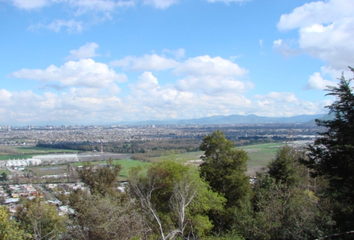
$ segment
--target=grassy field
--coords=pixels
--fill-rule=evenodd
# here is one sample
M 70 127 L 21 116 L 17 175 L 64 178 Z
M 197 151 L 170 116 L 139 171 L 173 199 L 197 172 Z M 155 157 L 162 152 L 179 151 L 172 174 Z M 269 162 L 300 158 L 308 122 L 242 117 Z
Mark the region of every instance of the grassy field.
M 249 167 L 259 166 L 264 167 L 275 157 L 275 154 L 278 148 L 277 147 L 284 145 L 282 144 L 277 143 L 273 143 L 271 144 L 267 144 L 255 145 L 243 147 L 241 148 L 247 151 L 251 161 L 248 163 Z
M 32 171 L 32 172 L 36 173 L 37 176 L 51 175 L 55 175 L 65 173 L 67 173 L 67 166 L 66 164 L 62 164 L 60 165 L 46 166 L 28 167 L 27 169 Z M 132 167 L 139 166 L 145 166 L 152 163 L 143 162 L 141 161 L 126 159 L 122 159 L 124 160 L 115 160 L 114 159 L 113 164 L 120 164 L 122 165 L 122 169 L 119 176 L 121 181 L 122 180 L 126 180 L 129 174 L 129 172 Z M 107 162 L 105 161 L 95 161 L 91 162 L 93 165 L 104 164 Z M 76 162 L 71 164 L 75 167 L 81 166 L 85 163 L 81 162 Z
M 18 155 L 0 155 L 0 160 L 10 160 L 8 159 L 14 160 L 15 158 L 15 160 L 19 159 L 22 160 L 20 159 L 33 158 L 31 157 L 35 155 L 33 154 L 20 154 Z

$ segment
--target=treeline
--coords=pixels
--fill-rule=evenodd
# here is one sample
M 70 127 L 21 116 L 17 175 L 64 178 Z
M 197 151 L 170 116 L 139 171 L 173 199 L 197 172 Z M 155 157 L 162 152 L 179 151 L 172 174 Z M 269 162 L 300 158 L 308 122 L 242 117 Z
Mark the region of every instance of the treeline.
M 172 140 L 157 140 L 143 141 L 121 142 L 115 142 L 103 143 L 103 152 L 122 153 L 128 153 L 132 154 L 137 153 L 144 153 L 154 151 L 168 151 L 172 150 L 177 151 L 186 151 L 184 152 L 198 151 L 199 149 L 200 140 L 194 139 L 176 139 Z M 38 142 L 37 146 L 42 147 L 47 147 L 63 149 L 68 149 L 82 151 L 101 151 L 101 143 L 68 143 L 62 142 L 54 143 Z

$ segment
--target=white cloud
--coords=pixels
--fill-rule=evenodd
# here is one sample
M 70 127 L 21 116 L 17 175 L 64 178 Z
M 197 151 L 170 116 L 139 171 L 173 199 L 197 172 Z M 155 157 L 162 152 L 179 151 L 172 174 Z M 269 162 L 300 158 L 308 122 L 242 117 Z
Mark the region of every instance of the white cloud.
M 33 25 L 31 25 L 27 28 L 30 30 L 34 30 L 44 28 L 52 31 L 57 32 L 61 31 L 62 28 L 66 28 L 66 29 L 69 33 L 73 33 L 76 32 L 81 33 L 84 28 L 83 26 L 83 22 L 74 20 L 75 19 L 67 20 L 63 20 L 57 19 L 55 20 L 49 24 L 45 25 L 45 24 L 40 23 Z
M 93 42 L 91 43 L 87 43 L 79 48 L 80 49 L 72 50 L 70 51 L 70 55 L 65 58 L 68 60 L 74 60 L 84 58 L 92 58 L 100 55 L 96 53 L 96 49 L 100 46 L 99 45 Z
M 327 88 L 327 86 L 333 86 L 337 85 L 336 83 L 328 80 L 323 79 L 323 78 L 319 72 L 316 72 L 312 75 L 311 75 L 306 86 L 305 85 L 305 89 L 314 89 L 323 90 Z
M 156 77 L 150 72 L 144 72 L 139 78 L 139 79 L 136 83 L 132 85 L 133 87 L 134 88 L 142 90 L 145 89 L 154 89 L 158 87 L 158 81 Z
M 15 7 L 22 9 L 29 10 L 41 8 L 48 5 L 50 1 L 46 0 L 10 0 Z
M 243 92 L 252 88 L 253 88 L 253 84 L 248 82 L 242 82 L 235 79 L 231 77 L 221 77 L 209 76 L 195 77 L 191 76 L 185 78 L 178 81 L 176 85 L 176 89 L 180 91 L 202 92 L 202 93 L 210 95 L 216 95 L 223 94 L 226 92 L 234 93 L 238 93 Z
M 271 92 L 266 95 L 255 95 L 255 98 L 267 102 L 273 102 L 275 101 L 280 102 L 284 102 L 288 103 L 295 102 L 298 100 L 293 93 L 284 92 L 284 93 L 275 92 Z
M 143 3 L 147 5 L 150 5 L 156 8 L 160 9 L 164 9 L 170 7 L 170 6 L 179 2 L 179 0 L 143 0 Z
M 254 98 L 257 99 L 254 103 L 253 108 L 256 114 L 262 116 L 287 117 L 304 114 L 314 114 L 323 113 L 324 106 L 328 105 L 328 101 L 317 102 L 317 103 L 302 100 L 297 98 L 294 93 L 288 92 L 271 92 L 265 95 L 255 95 Z
M 211 58 L 210 56 L 206 55 L 204 56 L 199 56 L 194 58 L 190 58 L 185 61 L 177 66 L 178 67 L 172 71 L 176 74 L 186 74 L 192 76 L 238 76 L 246 74 L 248 71 L 245 69 L 238 66 L 237 64 L 225 59 L 218 57 Z
M 142 57 L 128 56 L 122 59 L 113 61 L 109 64 L 112 66 L 121 67 L 126 70 L 133 71 L 138 71 L 159 70 L 163 70 L 172 68 L 176 67 L 178 63 L 174 60 L 170 58 L 166 58 L 162 56 L 160 56 L 156 54 L 151 54 L 153 55 L 145 55 Z
M 313 57 L 318 58 L 326 62 L 327 67 L 339 70 L 345 70 L 347 66 L 354 62 L 354 45 L 351 43 L 354 38 L 354 1 L 342 0 L 330 0 L 328 1 L 320 1 L 308 3 L 294 9 L 292 13 L 282 15 L 277 25 L 279 30 L 284 30 L 299 29 L 299 35 L 298 44 L 300 50 L 311 55 Z
M 292 13 L 288 14 L 283 14 L 280 19 L 277 25 L 278 29 L 282 30 L 286 30 L 312 26 L 319 23 L 325 24 L 329 24 L 338 20 L 339 19 L 353 16 L 354 2 L 346 0 L 330 0 L 328 1 L 320 1 L 308 3 L 294 9 Z
M 114 70 L 110 69 L 106 64 L 97 62 L 91 59 L 81 59 L 78 61 L 68 61 L 63 65 L 59 67 L 52 65 L 44 70 L 38 69 L 23 69 L 13 73 L 8 76 L 12 77 L 37 80 L 43 82 L 59 82 L 65 86 L 81 86 L 93 88 L 101 88 L 108 87 L 111 83 L 116 82 L 123 82 L 127 80 L 126 76 L 123 74 L 117 74 Z

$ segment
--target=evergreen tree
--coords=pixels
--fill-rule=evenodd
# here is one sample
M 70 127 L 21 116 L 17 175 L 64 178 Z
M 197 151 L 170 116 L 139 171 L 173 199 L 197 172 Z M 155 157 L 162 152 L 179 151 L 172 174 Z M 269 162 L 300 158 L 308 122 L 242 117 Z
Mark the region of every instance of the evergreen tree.
M 200 173 L 210 185 L 214 191 L 218 192 L 226 198 L 227 202 L 224 211 L 210 212 L 210 216 L 213 220 L 215 226 L 214 230 L 220 234 L 223 232 L 230 230 L 233 224 L 235 211 L 236 212 L 241 209 L 241 206 L 249 201 L 251 196 L 251 187 L 249 183 L 249 178 L 245 173 L 247 169 L 246 161 L 250 160 L 246 152 L 242 150 L 234 148 L 234 143 L 226 138 L 224 133 L 218 130 L 209 135 L 204 137 L 200 149 L 206 153 L 202 157 L 204 162 L 200 167 Z
M 337 210 L 336 209 L 338 225 L 341 225 L 342 230 L 348 229 L 353 231 L 354 227 L 353 221 L 354 211 L 353 205 L 354 203 L 354 138 L 354 97 L 353 90 L 350 85 L 352 79 L 347 80 L 342 75 L 338 86 L 328 86 L 327 91 L 329 91 L 328 95 L 336 97 L 336 99 L 331 105 L 327 106 L 329 113 L 333 115 L 335 119 L 327 120 L 316 120 L 318 126 L 326 127 L 326 131 L 319 133 L 320 137 L 315 140 L 314 145 L 309 146 L 308 160 L 302 162 L 311 169 L 314 176 L 323 176 L 328 179 L 329 185 L 327 193 L 330 198 L 336 200 Z M 349 69 L 354 73 L 354 68 Z
M 275 158 L 268 165 L 268 172 L 271 177 L 274 178 L 277 183 L 281 183 L 289 186 L 293 186 L 301 180 L 301 175 L 302 175 L 298 160 L 301 157 L 301 153 L 296 151 L 294 148 L 286 145 L 277 150 Z

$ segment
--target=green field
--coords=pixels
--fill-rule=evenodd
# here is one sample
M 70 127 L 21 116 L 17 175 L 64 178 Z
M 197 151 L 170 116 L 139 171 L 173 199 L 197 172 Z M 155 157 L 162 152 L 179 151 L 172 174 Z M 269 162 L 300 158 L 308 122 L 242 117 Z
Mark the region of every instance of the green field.
M 22 160 L 20 159 L 33 158 L 31 157 L 35 155 L 33 154 L 21 154 L 19 155 L 0 155 L 0 160 L 10 160 L 8 159 L 14 160 L 15 158 L 15 160 L 19 159 Z
M 66 164 L 62 164 L 60 165 L 44 166 L 28 167 L 27 169 L 32 171 L 32 172 L 36 173 L 37 176 L 52 175 L 67 173 L 67 166 Z M 122 165 L 122 169 L 119 175 L 121 181 L 122 180 L 126 180 L 129 174 L 129 172 L 132 167 L 139 166 L 145 166 L 152 163 L 149 163 L 136 160 L 124 159 L 120 160 L 115 160 L 114 159 L 113 164 L 120 164 Z M 100 164 L 104 164 L 107 162 L 105 161 L 94 161 L 90 164 L 96 165 Z M 76 167 L 84 165 L 84 162 L 76 162 L 71 164 L 74 165 L 72 166 Z
M 247 151 L 249 156 L 251 160 L 248 164 L 249 167 L 255 167 L 257 166 L 264 167 L 273 159 L 274 159 L 276 151 L 277 151 L 278 147 L 284 145 L 281 143 L 268 143 L 270 144 L 265 144 L 255 145 L 243 147 L 241 148 Z

